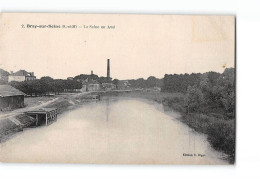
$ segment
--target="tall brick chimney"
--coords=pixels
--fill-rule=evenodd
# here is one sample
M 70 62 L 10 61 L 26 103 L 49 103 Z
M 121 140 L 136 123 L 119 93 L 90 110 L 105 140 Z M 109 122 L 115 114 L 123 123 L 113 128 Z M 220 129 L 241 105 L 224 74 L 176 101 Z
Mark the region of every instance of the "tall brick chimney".
M 110 59 L 107 59 L 107 78 L 110 79 Z

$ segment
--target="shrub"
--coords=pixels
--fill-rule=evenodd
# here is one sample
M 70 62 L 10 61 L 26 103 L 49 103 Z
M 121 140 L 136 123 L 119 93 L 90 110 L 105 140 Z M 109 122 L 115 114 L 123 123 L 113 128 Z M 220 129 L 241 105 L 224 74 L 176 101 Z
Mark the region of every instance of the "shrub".
M 234 124 L 232 123 L 227 123 L 226 121 L 220 120 L 222 121 L 217 121 L 214 123 L 208 126 L 207 131 L 208 136 L 208 140 L 212 146 L 213 147 L 217 150 L 221 151 L 229 155 L 229 159 L 232 163 L 234 162 L 235 152 L 235 133 Z

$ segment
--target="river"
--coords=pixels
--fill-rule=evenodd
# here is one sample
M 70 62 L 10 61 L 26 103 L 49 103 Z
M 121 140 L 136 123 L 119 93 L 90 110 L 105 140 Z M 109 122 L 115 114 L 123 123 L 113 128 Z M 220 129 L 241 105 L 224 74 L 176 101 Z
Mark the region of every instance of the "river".
M 65 163 L 87 163 L 132 164 L 228 164 L 226 161 L 221 159 L 222 154 L 211 148 L 204 135 L 199 134 L 177 120 L 180 116 L 174 112 L 165 112 L 162 105 L 149 101 L 137 99 L 113 97 L 109 97 L 97 102 L 92 102 L 81 107 L 64 113 L 58 117 L 58 121 L 46 127 L 42 127 L 26 129 L 9 140 L 0 145 L 0 161 L 5 162 L 22 162 Z

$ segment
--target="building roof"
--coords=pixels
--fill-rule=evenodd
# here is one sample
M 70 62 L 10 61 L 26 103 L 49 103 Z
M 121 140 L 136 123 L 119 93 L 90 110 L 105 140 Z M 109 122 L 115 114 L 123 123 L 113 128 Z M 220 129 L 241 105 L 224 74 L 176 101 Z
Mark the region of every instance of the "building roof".
M 13 76 L 32 76 L 32 74 L 31 73 L 26 71 L 27 70 L 20 70 L 12 74 L 9 75 Z
M 57 108 L 42 108 L 34 110 L 25 112 L 31 114 L 36 113 L 38 113 L 41 114 L 39 113 L 44 114 L 51 112 L 55 110 L 57 110 Z
M 9 85 L 0 85 L 0 97 L 15 96 L 21 95 L 25 95 L 26 94 L 21 91 Z
M 8 76 L 9 74 L 10 73 L 0 68 L 0 74 L 3 76 Z
M 28 72 L 24 70 L 20 70 L 16 72 L 11 74 L 11 76 L 25 76 L 29 73 Z

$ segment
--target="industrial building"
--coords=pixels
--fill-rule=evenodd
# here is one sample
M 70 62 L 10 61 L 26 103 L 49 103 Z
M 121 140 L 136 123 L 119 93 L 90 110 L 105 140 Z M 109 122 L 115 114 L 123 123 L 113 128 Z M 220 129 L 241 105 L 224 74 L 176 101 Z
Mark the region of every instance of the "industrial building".
M 0 110 L 3 111 L 18 108 L 24 107 L 24 99 L 25 93 L 24 93 L 17 89 L 9 85 L 0 85 Z
M 101 86 L 99 82 L 95 80 L 91 79 L 87 78 L 89 79 L 84 80 L 82 83 L 82 87 L 81 92 L 92 91 L 97 91 L 101 90 Z

